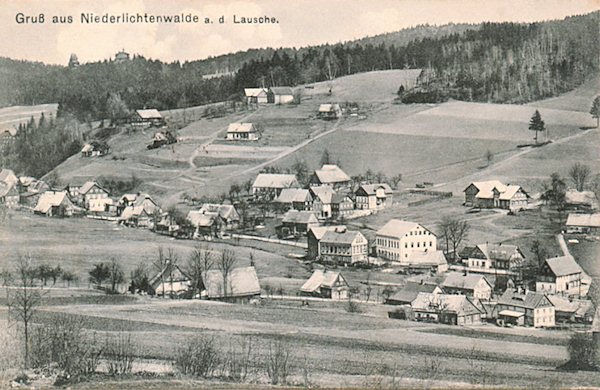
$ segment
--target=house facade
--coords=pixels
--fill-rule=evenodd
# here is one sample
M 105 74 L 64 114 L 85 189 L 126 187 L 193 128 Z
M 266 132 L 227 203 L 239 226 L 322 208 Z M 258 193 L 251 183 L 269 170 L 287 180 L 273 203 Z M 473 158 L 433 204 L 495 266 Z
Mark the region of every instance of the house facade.
M 527 207 L 529 195 L 518 185 L 505 185 L 495 179 L 491 181 L 477 182 L 472 183 L 464 190 L 465 196 L 465 206 L 480 208 L 498 208 L 512 210 L 518 210 Z
M 435 251 L 437 247 L 437 238 L 433 233 L 424 227 L 417 223 L 392 219 L 381 228 L 376 234 L 376 241 L 377 255 L 381 258 L 392 261 L 406 264 L 410 264 L 410 258 L 413 253 L 431 251 Z
M 555 325 L 555 309 L 553 305 L 546 295 L 542 293 L 529 291 L 525 292 L 512 289 L 507 289 L 503 295 L 499 298 L 496 309 L 497 313 L 497 320 L 499 325 L 505 325 L 509 324 L 516 325 L 523 325 L 537 327 L 547 327 Z
M 365 210 L 376 210 L 387 207 L 392 204 L 392 190 L 390 186 L 384 183 L 379 183 L 377 184 L 364 184 L 359 186 L 355 193 L 355 201 L 356 209 Z
M 351 264 L 359 262 L 366 262 L 368 253 L 368 242 L 364 235 L 358 231 L 349 231 L 343 228 L 326 231 L 319 243 L 319 254 L 323 261 L 338 264 Z
M 575 295 L 580 296 L 582 292 L 582 282 L 583 270 L 577 263 L 572 256 L 563 256 L 546 259 L 537 277 L 536 284 L 536 291 L 542 292 L 548 294 L 557 294 L 571 296 Z

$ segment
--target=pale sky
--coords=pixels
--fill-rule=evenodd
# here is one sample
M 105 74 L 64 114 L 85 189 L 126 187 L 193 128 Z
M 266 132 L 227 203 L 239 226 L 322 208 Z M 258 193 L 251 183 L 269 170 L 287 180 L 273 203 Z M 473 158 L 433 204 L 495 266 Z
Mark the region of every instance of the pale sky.
M 130 53 L 165 61 L 190 61 L 252 48 L 277 47 L 299 47 L 309 45 L 341 42 L 424 24 L 440 25 L 450 23 L 478 23 L 484 21 L 504 21 L 527 22 L 564 18 L 565 16 L 588 13 L 600 9 L 600 0 L 372 0 L 265 0 L 243 1 L 185 0 L 166 1 L 150 0 L 57 0 L 51 1 L 29 0 L 0 0 L 0 56 L 66 65 L 71 53 L 76 53 L 81 63 L 112 58 L 116 52 L 123 48 Z M 81 13 L 120 15 L 125 12 L 156 15 L 191 14 L 200 16 L 200 24 L 82 24 Z M 248 25 L 234 24 L 232 19 L 234 14 L 240 17 L 268 16 L 278 18 L 279 24 Z M 33 17 L 43 13 L 45 17 L 44 24 L 18 24 L 15 17 L 19 12 Z M 72 16 L 73 24 L 52 24 L 52 16 Z M 218 24 L 218 18 L 223 15 L 226 19 L 226 24 Z M 204 24 L 205 16 L 214 20 L 213 24 Z

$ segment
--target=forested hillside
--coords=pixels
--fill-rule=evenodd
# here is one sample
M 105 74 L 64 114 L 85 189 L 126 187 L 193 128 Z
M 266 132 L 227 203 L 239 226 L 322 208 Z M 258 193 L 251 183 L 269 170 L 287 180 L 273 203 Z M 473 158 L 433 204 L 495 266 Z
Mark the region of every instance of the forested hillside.
M 467 100 L 501 102 L 525 102 L 558 94 L 576 87 L 590 75 L 598 72 L 599 13 L 570 17 L 563 20 L 529 24 L 501 23 L 486 23 L 479 25 L 450 25 L 439 27 L 424 26 L 351 42 L 296 49 L 268 49 L 254 50 L 183 64 L 149 60 L 139 56 L 123 64 L 109 61 L 84 64 L 76 68 L 60 67 L 0 58 L 0 105 L 27 105 L 48 102 L 60 102 L 59 115 L 69 111 L 80 120 L 107 118 L 107 104 L 110 94 L 119 94 L 129 108 L 152 107 L 166 109 L 203 104 L 241 96 L 244 87 L 280 85 L 295 85 L 314 82 L 366 71 L 387 69 L 424 68 L 419 88 L 403 95 L 404 102 L 439 101 L 451 97 Z M 236 75 L 204 80 L 201 75 L 226 70 L 237 70 Z

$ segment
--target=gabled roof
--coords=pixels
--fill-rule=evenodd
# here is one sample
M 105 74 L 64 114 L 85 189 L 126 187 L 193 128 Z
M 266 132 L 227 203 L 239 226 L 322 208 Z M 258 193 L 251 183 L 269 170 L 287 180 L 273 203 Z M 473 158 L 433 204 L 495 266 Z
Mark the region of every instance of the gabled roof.
M 61 204 L 70 207 L 75 208 L 75 207 L 70 200 L 67 195 L 67 191 L 56 191 L 58 192 L 51 191 L 47 191 L 41 195 L 36 206 L 33 210 L 42 213 L 46 213 L 53 207 L 60 206 Z
M 84 195 L 89 191 L 95 186 L 107 193 L 109 192 L 105 190 L 105 189 L 99 186 L 96 182 L 92 181 L 87 181 L 80 189 L 80 194 Z
M 2 169 L 0 172 L 0 182 L 3 182 L 9 184 L 15 184 L 19 181 L 17 177 L 11 169 Z
M 376 195 L 376 193 L 379 188 L 383 188 L 385 194 L 387 195 L 392 194 L 393 191 L 389 185 L 385 183 L 376 183 L 372 184 L 364 184 L 360 185 L 356 192 L 357 194 L 360 190 L 368 195 Z
M 311 211 L 307 211 L 289 210 L 283 217 L 282 222 L 287 223 L 313 224 L 319 223 L 315 214 Z
M 246 296 L 259 295 L 261 290 L 259 280 L 254 267 L 246 267 L 234 268 L 227 277 L 227 291 L 224 295 L 223 274 L 219 269 L 211 269 L 204 273 L 203 277 L 203 281 L 208 297 L 212 299 L 242 297 Z
M 419 224 L 414 222 L 404 221 L 396 219 L 392 219 L 385 224 L 382 228 L 377 231 L 377 235 L 387 236 L 400 238 L 418 226 L 420 226 Z
M 321 169 L 315 171 L 315 174 L 321 184 L 332 184 L 336 183 L 347 182 L 351 180 L 351 178 L 335 164 L 324 164 Z
M 278 198 L 274 201 L 280 203 L 305 202 L 310 202 L 312 199 L 309 190 L 305 189 L 293 188 L 283 188 Z
M 271 92 L 276 95 L 293 95 L 292 88 L 290 87 L 285 86 L 281 86 L 279 87 L 272 87 L 268 90 Z
M 256 132 L 256 130 L 252 123 L 232 123 L 228 125 L 227 133 L 245 133 Z
M 291 174 L 264 173 L 263 173 L 260 173 L 256 178 L 253 184 L 253 188 L 290 188 L 299 186 L 295 175 Z
M 507 289 L 502 296 L 498 299 L 498 304 L 510 305 L 530 309 L 534 309 L 540 307 L 547 306 L 551 306 L 552 304 L 545 294 L 534 292 L 528 291 L 525 293 L 520 293 L 514 289 Z
M 593 227 L 600 227 L 600 213 L 593 214 L 569 214 L 567 220 L 566 225 L 569 226 Z
M 358 237 L 362 237 L 362 238 L 366 243 L 366 239 L 362 233 L 358 231 L 351 231 L 345 230 L 343 231 L 329 230 L 325 232 L 320 241 L 322 243 L 348 244 L 352 244 Z
M 420 292 L 410 306 L 415 310 L 428 310 L 448 312 L 453 312 L 459 315 L 467 315 L 481 313 L 481 312 L 465 295 L 447 294 L 435 294 L 423 292 Z
M 445 279 L 441 285 L 443 289 L 443 287 L 460 289 L 467 290 L 474 290 L 478 283 L 483 279 L 486 284 L 491 287 L 491 285 L 483 275 L 475 274 L 470 274 L 464 275 L 463 273 L 455 272 L 451 272 L 453 273 L 448 273 Z
M 310 228 L 309 230 L 314 236 L 316 240 L 320 241 L 327 231 L 344 230 L 347 228 L 343 225 L 330 225 L 328 226 L 315 226 Z
M 263 88 L 245 88 L 244 90 L 246 98 L 247 97 L 256 97 L 262 94 L 266 94 L 267 91 Z
M 439 287 L 433 283 L 421 283 L 408 281 L 404 287 L 394 294 L 389 297 L 386 301 L 391 302 L 396 302 L 403 303 L 405 302 L 410 303 L 415 300 L 419 293 L 423 292 L 428 293 L 432 293 Z
M 336 272 L 334 271 L 317 269 L 313 273 L 309 279 L 304 283 L 300 290 L 303 292 L 314 292 L 321 287 L 331 288 L 335 286 L 335 285 L 338 280 L 347 286 L 349 286 L 345 279 L 340 272 Z
M 331 204 L 332 202 L 333 196 L 336 192 L 329 186 L 313 186 L 315 187 L 310 187 L 310 191 L 316 199 L 317 198 L 321 203 L 326 204 Z
M 139 109 L 135 111 L 139 116 L 140 118 L 145 119 L 162 119 L 162 116 L 157 109 Z
M 572 256 L 562 256 L 560 257 L 550 258 L 545 260 L 545 261 L 552 273 L 556 276 L 564 276 L 573 274 L 582 273 L 583 271 L 581 267 L 577 263 Z
M 239 220 L 239 216 L 233 205 L 213 204 L 209 203 L 205 203 L 198 211 L 203 214 L 215 216 L 218 215 L 226 220 Z

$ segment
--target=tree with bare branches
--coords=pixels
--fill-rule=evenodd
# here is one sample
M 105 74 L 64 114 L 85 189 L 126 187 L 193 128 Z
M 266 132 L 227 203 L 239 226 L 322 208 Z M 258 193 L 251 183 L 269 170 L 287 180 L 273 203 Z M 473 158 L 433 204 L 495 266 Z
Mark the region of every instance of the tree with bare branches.
M 232 286 L 228 286 L 228 280 L 231 273 L 235 267 L 237 263 L 237 259 L 233 250 L 229 249 L 223 249 L 219 258 L 216 264 L 217 268 L 221 271 L 223 280 L 223 298 L 226 298 L 228 294 L 228 287 L 230 291 Z

